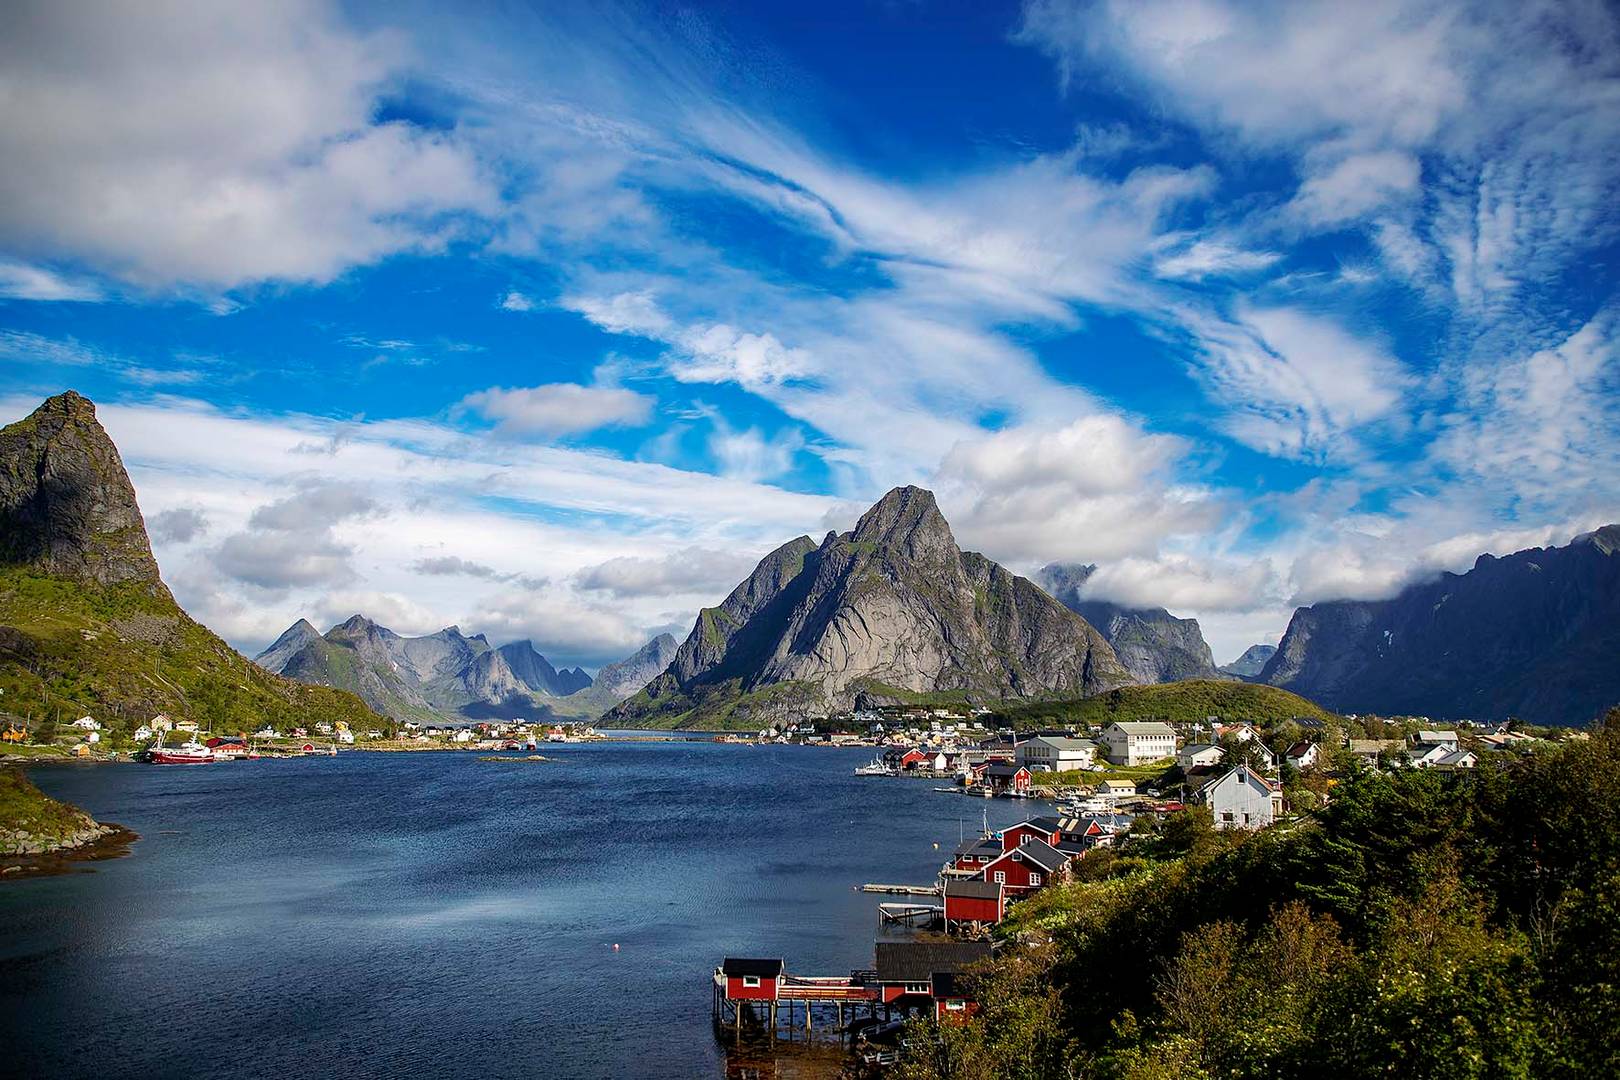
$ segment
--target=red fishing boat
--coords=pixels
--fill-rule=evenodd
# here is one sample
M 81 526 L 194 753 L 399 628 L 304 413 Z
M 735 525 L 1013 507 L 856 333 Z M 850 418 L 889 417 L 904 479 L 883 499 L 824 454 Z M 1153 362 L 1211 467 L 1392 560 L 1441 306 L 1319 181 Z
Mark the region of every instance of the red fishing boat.
M 165 747 L 160 743 L 152 747 L 148 752 L 150 762 L 156 764 L 201 764 L 214 762 L 215 758 L 213 750 L 194 740 L 178 747 Z

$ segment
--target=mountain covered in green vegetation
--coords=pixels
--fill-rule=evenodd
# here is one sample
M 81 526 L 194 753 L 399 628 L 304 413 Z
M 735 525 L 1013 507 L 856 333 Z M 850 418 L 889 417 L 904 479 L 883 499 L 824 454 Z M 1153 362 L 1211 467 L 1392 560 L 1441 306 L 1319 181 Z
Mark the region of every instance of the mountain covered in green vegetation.
M 299 684 L 260 669 L 180 609 L 159 576 L 133 489 L 115 446 L 97 420 L 92 402 L 71 391 L 48 399 L 31 416 L 0 430 L 0 713 L 39 732 L 88 714 L 104 724 L 115 739 L 161 713 L 217 731 L 248 731 L 267 724 L 286 728 L 342 719 L 359 728 L 381 724 L 381 719 L 350 693 Z
M 1212 716 L 1229 722 L 1242 720 L 1264 725 L 1297 718 L 1329 719 L 1332 714 L 1317 704 L 1290 692 L 1273 687 L 1226 680 L 1186 680 L 1173 683 L 1121 687 L 1090 698 L 1031 702 L 1011 705 L 994 712 L 992 720 L 1022 730 L 1048 727 L 1105 724 L 1118 721 L 1161 720 L 1174 723 L 1201 722 Z
M 989 1080 L 1004 1077 L 1122 1080 L 1315 1080 L 1322 1077 L 1578 1078 L 1620 1075 L 1620 713 L 1619 708 L 1591 733 L 1527 755 L 1488 754 L 1474 773 L 1411 769 L 1383 773 L 1353 766 L 1339 778 L 1327 805 L 1298 824 L 1255 832 L 1214 830 L 1207 810 L 1191 810 L 1136 828 L 1117 850 L 1092 851 L 1080 862 L 1077 881 L 1048 888 L 1015 906 L 998 932 L 1005 946 L 969 983 L 983 1009 L 966 1024 L 917 1023 L 909 1033 L 897 1075 L 905 1080 Z
M 894 489 L 864 514 L 851 532 L 829 533 L 819 545 L 804 535 L 773 551 L 718 607 L 704 609 L 666 671 L 604 718 L 620 726 L 756 728 L 767 723 L 829 713 L 865 704 L 930 700 L 939 695 L 983 701 L 1096 694 L 1132 681 L 1098 631 L 1032 583 L 978 554 L 960 550 L 931 493 L 913 486 Z

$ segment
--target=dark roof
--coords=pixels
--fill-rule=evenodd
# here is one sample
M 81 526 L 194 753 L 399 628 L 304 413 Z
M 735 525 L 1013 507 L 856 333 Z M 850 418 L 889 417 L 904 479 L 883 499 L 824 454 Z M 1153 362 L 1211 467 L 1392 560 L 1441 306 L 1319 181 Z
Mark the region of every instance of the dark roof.
M 945 883 L 945 896 L 975 899 L 999 899 L 1003 887 L 998 884 L 977 879 L 951 880 Z
M 1050 816 L 1043 816 L 1027 820 L 1024 824 L 1028 824 L 1045 830 L 1049 832 L 1060 831 L 1062 827 L 1062 823 L 1058 818 Z
M 748 977 L 777 978 L 782 974 L 785 965 L 783 959 L 735 958 L 727 957 L 721 965 L 722 973 L 727 977 Z
M 1043 841 L 1035 839 L 1008 850 L 1004 858 L 1017 854 L 1022 861 L 1030 862 L 1048 871 L 1056 872 L 1068 863 L 1069 857 Z
M 884 983 L 913 983 L 930 982 L 936 973 L 954 973 L 991 956 L 991 945 L 987 942 L 892 941 L 875 944 L 875 964 L 878 980 Z
M 984 771 L 985 776 L 1011 778 L 1021 771 L 1026 771 L 1023 767 L 1006 764 L 995 764 L 987 767 Z
M 1071 857 L 1085 852 L 1088 848 L 1083 842 L 1069 839 L 1063 839 L 1056 847 L 1058 851 Z
M 986 838 L 978 838 L 965 842 L 953 852 L 953 858 L 971 854 L 999 854 L 1002 850 L 1000 843 Z

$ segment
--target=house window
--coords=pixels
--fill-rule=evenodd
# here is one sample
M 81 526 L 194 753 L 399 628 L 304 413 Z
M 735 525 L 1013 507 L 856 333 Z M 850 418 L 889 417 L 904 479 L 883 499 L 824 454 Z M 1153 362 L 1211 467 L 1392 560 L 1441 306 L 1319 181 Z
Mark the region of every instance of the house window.
M 1020 837 L 1020 844 L 1021 846 L 1030 842 L 1034 837 L 1028 834 L 1025 834 Z
M 949 1011 L 964 1011 L 966 1003 L 961 999 L 949 999 L 946 1003 L 946 1009 Z
M 904 992 L 910 994 L 929 994 L 931 988 L 929 983 L 906 983 L 904 986 Z
M 989 860 L 987 855 L 981 855 L 976 857 L 979 863 L 987 863 Z
M 746 988 L 756 988 L 760 987 L 761 981 L 759 977 L 746 976 L 742 978 L 742 985 Z
M 1235 821 L 1235 817 L 1233 811 L 1224 811 L 1222 814 L 1222 819 L 1224 822 L 1231 823 Z
M 1031 873 L 1029 878 L 1030 886 L 1038 886 L 1042 884 L 1042 875 L 1038 873 Z
M 996 871 L 994 874 L 994 883 L 1003 884 L 1006 882 L 1006 874 L 1002 871 Z

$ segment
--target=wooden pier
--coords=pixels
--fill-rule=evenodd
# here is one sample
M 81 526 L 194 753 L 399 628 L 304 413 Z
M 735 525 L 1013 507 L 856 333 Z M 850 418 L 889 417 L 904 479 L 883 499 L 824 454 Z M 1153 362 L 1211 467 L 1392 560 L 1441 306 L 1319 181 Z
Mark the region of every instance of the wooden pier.
M 927 925 L 944 921 L 944 908 L 942 904 L 883 903 L 879 905 L 880 919 L 883 923 L 890 923 L 902 925 Z
M 766 1035 L 776 1038 L 810 1038 L 818 1034 L 841 1038 L 848 1036 L 848 1026 L 857 1020 L 889 1016 L 889 1007 L 879 1002 L 879 994 L 872 981 L 875 973 L 856 971 L 845 977 L 791 976 L 778 969 L 773 976 L 756 961 L 729 961 L 714 971 L 712 1013 L 717 1034 Z M 755 970 L 761 974 L 738 974 Z
M 920 896 L 940 896 L 940 888 L 937 884 L 924 886 L 915 885 L 866 883 L 857 887 L 858 891 L 865 893 L 873 893 L 895 895 Z

